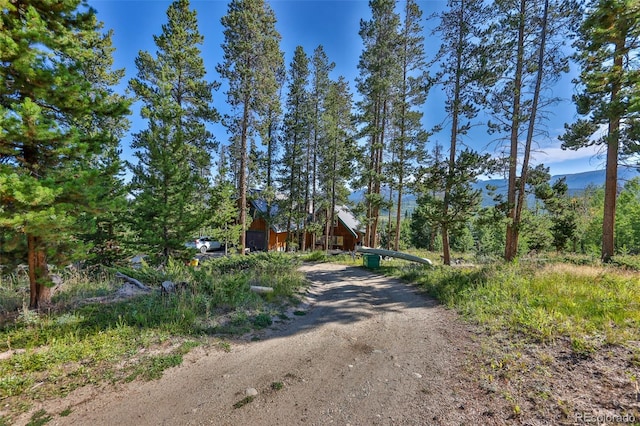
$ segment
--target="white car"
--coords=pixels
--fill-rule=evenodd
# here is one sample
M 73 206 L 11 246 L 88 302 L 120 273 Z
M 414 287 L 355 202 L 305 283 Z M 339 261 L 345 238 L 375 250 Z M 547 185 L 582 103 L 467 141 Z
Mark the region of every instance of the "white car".
M 193 241 L 186 243 L 186 246 L 190 248 L 194 248 L 204 254 L 209 251 L 215 251 L 221 250 L 225 247 L 221 242 L 214 240 L 210 237 L 204 236 L 195 238 Z

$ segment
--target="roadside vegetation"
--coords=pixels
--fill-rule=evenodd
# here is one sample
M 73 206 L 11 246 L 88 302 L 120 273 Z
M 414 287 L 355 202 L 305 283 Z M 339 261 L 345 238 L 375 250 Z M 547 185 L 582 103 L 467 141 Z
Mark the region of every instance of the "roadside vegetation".
M 443 266 L 436 252 L 409 251 L 414 254 L 435 260 L 432 268 L 392 258 L 383 260 L 379 272 L 397 277 L 416 285 L 445 305 L 459 312 L 468 320 L 496 332 L 509 332 L 513 337 L 524 338 L 531 342 L 547 344 L 568 338 L 576 355 L 586 355 L 604 346 L 622 344 L 640 339 L 640 257 L 628 255 L 614 257 L 610 264 L 602 264 L 598 258 L 585 255 L 557 255 L 546 253 L 544 257 L 525 257 L 516 262 L 490 261 L 482 264 L 469 255 L 455 257 L 459 263 L 456 267 Z M 362 265 L 361 256 L 354 259 L 348 255 L 330 256 L 322 251 L 301 257 L 308 261 L 328 261 L 351 265 Z
M 473 338 L 479 345 L 477 353 L 471 354 L 469 376 L 484 391 L 497 396 L 511 406 L 511 420 L 536 418 L 545 424 L 553 419 L 560 424 L 573 424 L 579 413 L 592 410 L 611 416 L 625 416 L 630 419 L 639 419 L 640 388 L 638 378 L 640 367 L 640 257 L 630 255 L 615 256 L 609 264 L 604 264 L 595 256 L 545 253 L 537 256 L 520 258 L 517 262 L 490 261 L 481 263 L 469 256 L 460 257 L 456 266 L 444 266 L 435 252 L 424 256 L 436 260 L 434 267 L 425 267 L 394 259 L 384 259 L 377 272 L 397 277 L 423 290 L 463 316 L 470 324 L 479 327 Z M 351 258 L 343 258 L 344 263 L 352 264 Z
M 494 330 L 509 330 L 513 336 L 522 337 L 534 342 L 551 343 L 559 339 L 569 339 L 575 352 L 582 356 L 605 345 L 620 344 L 640 338 L 640 281 L 637 274 L 626 269 L 609 266 L 578 265 L 554 261 L 523 261 L 518 263 L 497 263 L 475 267 L 443 268 L 394 268 L 393 273 L 406 280 L 415 283 L 446 305 L 455 309 L 472 321 Z
M 296 269 L 298 262 L 294 257 L 272 253 L 261 253 L 248 256 L 231 256 L 208 261 L 196 268 L 172 261 L 163 270 L 145 265 L 140 269 L 116 268 L 93 273 L 67 272 L 62 289 L 55 295 L 50 309 L 38 312 L 27 309 L 28 295 L 24 291 L 28 286 L 23 275 L 4 276 L 0 284 L 0 293 L 13 297 L 1 297 L 0 350 L 0 400 L 2 404 L 0 424 L 11 424 L 11 416 L 30 409 L 34 401 L 63 396 L 83 385 L 157 379 L 165 369 L 181 364 L 184 355 L 197 346 L 208 344 L 226 351 L 230 345 L 224 339 L 271 325 L 272 317 L 284 319 L 287 307 L 296 301 L 296 292 L 304 285 L 304 278 Z M 117 270 L 151 287 L 153 291 L 130 297 L 118 296 L 123 283 L 114 276 Z M 187 283 L 171 294 L 163 294 L 160 290 L 162 281 Z M 270 286 L 274 292 L 263 295 L 250 291 L 250 285 Z M 17 303 L 25 304 L 16 310 Z

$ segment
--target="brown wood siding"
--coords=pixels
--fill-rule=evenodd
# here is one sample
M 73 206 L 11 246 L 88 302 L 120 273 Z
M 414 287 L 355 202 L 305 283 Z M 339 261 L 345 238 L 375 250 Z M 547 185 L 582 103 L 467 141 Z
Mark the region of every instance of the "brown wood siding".
M 273 229 L 269 229 L 269 241 L 268 245 L 267 250 L 272 251 L 284 251 L 286 246 L 286 242 L 287 232 L 276 233 Z M 257 218 L 253 220 L 248 229 L 248 231 L 260 231 L 264 232 L 266 228 L 266 221 L 262 218 Z
M 356 245 L 361 242 L 362 236 L 358 232 L 358 237 L 354 237 L 352 233 L 347 229 L 341 221 L 338 221 L 338 226 L 334 230 L 334 236 L 343 238 L 342 245 L 337 246 L 329 247 L 329 249 L 339 249 L 347 251 L 351 251 L 355 250 Z M 311 243 L 312 237 L 310 233 L 305 234 L 306 242 L 306 246 L 311 250 L 315 249 L 311 247 Z M 316 247 L 322 247 L 326 238 L 323 234 L 322 236 L 318 237 L 316 241 Z

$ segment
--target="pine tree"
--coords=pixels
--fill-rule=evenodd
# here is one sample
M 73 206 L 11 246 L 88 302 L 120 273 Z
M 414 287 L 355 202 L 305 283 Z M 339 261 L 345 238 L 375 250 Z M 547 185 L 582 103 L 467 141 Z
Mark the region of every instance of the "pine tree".
M 310 80 L 311 80 L 309 98 L 311 119 L 309 140 L 307 146 L 307 176 L 305 200 L 305 210 L 311 212 L 311 216 L 304 228 L 311 233 L 311 247 L 316 248 L 316 236 L 322 231 L 317 222 L 316 215 L 321 206 L 321 200 L 319 200 L 318 173 L 318 158 L 319 144 L 323 137 L 322 115 L 325 109 L 326 98 L 331 84 L 330 73 L 335 67 L 335 63 L 330 62 L 321 44 L 315 50 L 311 61 Z
M 128 230 L 124 219 L 127 209 L 127 190 L 124 180 L 124 164 L 121 158 L 120 140 L 124 137 L 129 128 L 130 122 L 125 118 L 91 114 L 89 117 L 78 122 L 78 126 L 85 134 L 95 134 L 102 133 L 106 136 L 102 152 L 90 160 L 90 167 L 96 168 L 103 183 L 97 186 L 94 193 L 101 209 L 90 214 L 84 214 L 82 217 L 86 223 L 86 231 L 78 237 L 92 246 L 87 262 L 111 265 L 129 254 L 124 244 Z M 84 65 L 84 74 L 92 84 L 109 94 L 110 101 L 115 104 L 129 101 L 122 95 L 115 92 L 113 87 L 124 77 L 124 69 L 112 70 L 114 48 L 111 41 L 113 31 L 109 31 L 105 34 L 94 33 L 91 44 L 94 54 Z M 99 28 L 103 27 L 100 22 Z
M 577 216 L 568 193 L 568 187 L 565 176 L 551 184 L 547 182 L 539 185 L 535 188 L 536 196 L 544 202 L 545 208 L 551 217 L 551 232 L 553 239 L 553 244 L 558 252 L 563 251 L 569 242 L 574 240 L 577 228 Z
M 275 70 L 278 84 L 278 102 L 271 102 L 266 117 L 267 122 L 266 126 L 267 130 L 263 143 L 266 147 L 264 155 L 264 168 L 266 173 L 262 197 L 266 203 L 265 219 L 266 223 L 265 230 L 265 241 L 269 242 L 269 234 L 274 220 L 274 216 L 277 212 L 273 209 L 276 201 L 277 174 L 278 160 L 277 156 L 278 146 L 281 140 L 281 127 L 282 114 L 280 102 L 286 81 L 286 70 L 283 63 L 279 62 L 275 65 L 281 67 Z
M 464 228 L 479 208 L 482 197 L 481 190 L 473 188 L 473 183 L 477 182 L 478 176 L 485 172 L 491 163 L 489 154 L 481 154 L 469 149 L 465 149 L 456 156 L 453 166 L 454 173 L 450 173 L 451 165 L 449 161 L 436 161 L 431 165 L 423 170 L 422 176 L 418 182 L 424 189 L 418 192 L 422 194 L 418 201 L 422 208 L 419 217 L 426 220 L 430 227 L 438 227 L 442 233 L 460 234 Z M 442 242 L 448 244 L 448 238 L 442 238 Z M 449 196 L 445 198 L 445 188 Z M 448 206 L 445 211 L 445 202 Z M 447 215 L 442 214 L 446 211 Z
M 306 221 L 305 198 L 306 189 L 305 184 L 308 171 L 305 167 L 305 157 L 309 158 L 305 152 L 305 144 L 309 139 L 310 128 L 309 124 L 309 97 L 306 89 L 309 78 L 309 59 L 301 46 L 296 46 L 289 72 L 289 84 L 286 104 L 287 112 L 285 116 L 283 133 L 284 149 L 281 174 L 282 178 L 281 189 L 287 198 L 286 205 L 287 215 L 287 230 L 289 237 L 287 241 L 287 245 L 298 242 L 301 222 Z
M 226 95 L 233 112 L 224 118 L 223 122 L 232 136 L 233 148 L 230 152 L 238 162 L 237 178 L 240 213 L 239 221 L 241 225 L 240 247 L 243 254 L 246 247 L 247 209 L 247 197 L 248 185 L 247 172 L 249 164 L 248 149 L 255 136 L 263 136 L 267 133 L 269 122 L 266 118 L 274 102 L 279 102 L 277 94 L 279 85 L 277 75 L 278 70 L 282 69 L 283 55 L 279 48 L 280 36 L 275 27 L 276 20 L 273 10 L 262 0 L 233 0 L 229 3 L 227 13 L 221 20 L 224 29 L 223 62 L 216 67 L 219 74 L 228 81 L 229 88 Z
M 130 87 L 144 105 L 141 112 L 142 117 L 148 120 L 148 128 L 134 135 L 133 146 L 138 163 L 129 165 L 133 174 L 130 187 L 134 197 L 132 221 L 132 227 L 137 233 L 136 245 L 142 249 L 161 255 L 163 262 L 175 251 L 183 249 L 185 240 L 206 224 L 210 216 L 207 201 L 211 163 L 211 152 L 216 148 L 213 137 L 206 127 L 207 123 L 217 120 L 219 115 L 212 106 L 212 91 L 217 85 L 204 80 L 206 72 L 199 47 L 204 40 L 197 27 L 196 12 L 189 9 L 189 0 L 178 0 L 170 5 L 167 11 L 168 23 L 162 26 L 163 34 L 153 37 L 158 50 L 155 58 L 147 52 L 142 51 L 136 59 L 138 76 L 130 81 Z
M 505 260 L 513 260 L 517 255 L 521 211 L 525 200 L 523 186 L 527 179 L 528 164 L 533 137 L 539 134 L 544 108 L 557 102 L 556 97 L 544 98 L 545 89 L 559 78 L 562 73 L 568 71 L 568 58 L 563 49 L 576 12 L 576 6 L 571 1 L 557 0 L 552 2 L 545 0 L 497 0 L 495 4 L 497 21 L 491 26 L 488 39 L 482 42 L 492 47 L 488 55 L 494 60 L 487 65 L 500 76 L 488 99 L 495 122 L 489 124 L 490 132 L 504 133 L 508 141 L 507 154 L 508 184 L 506 208 L 508 218 L 505 251 Z M 519 155 L 524 157 L 518 177 Z M 523 147 L 520 143 L 524 134 L 526 140 Z
M 424 69 L 426 67 L 425 58 L 423 29 L 421 24 L 422 12 L 415 1 L 409 0 L 405 2 L 404 14 L 398 48 L 401 75 L 392 105 L 392 123 L 395 129 L 394 136 L 391 140 L 390 149 L 394 158 L 390 165 L 391 177 L 396 179 L 397 200 L 396 205 L 395 229 L 400 231 L 402 216 L 402 200 L 406 183 L 406 179 L 414 174 L 415 167 L 424 156 L 425 144 L 428 136 L 421 124 L 423 114 L 420 110 L 426 99 L 427 92 L 429 88 L 429 78 Z M 393 242 L 394 249 L 399 250 L 400 232 L 396 232 Z M 389 213 L 389 226 L 391 229 L 391 207 Z
M 489 15 L 482 1 L 470 0 L 449 0 L 447 10 L 441 14 L 441 21 L 436 31 L 441 34 L 442 44 L 437 56 L 441 66 L 441 71 L 438 78 L 446 94 L 445 109 L 451 120 L 448 166 L 443 181 L 443 196 L 441 213 L 443 262 L 447 266 L 451 263 L 449 234 L 450 228 L 449 220 L 453 186 L 459 171 L 455 168 L 462 137 L 471 129 L 472 122 L 479 110 L 477 104 L 490 75 L 486 70 L 486 61 L 485 51 L 477 41 L 481 34 L 481 28 L 485 23 Z M 471 165 L 476 171 L 479 165 Z
M 371 0 L 369 3 L 372 14 L 371 21 L 361 21 L 359 33 L 365 45 L 358 64 L 361 74 L 357 81 L 357 86 L 362 98 L 359 104 L 361 120 L 364 125 L 363 135 L 368 139 L 368 158 L 361 168 L 365 171 L 360 183 L 366 187 L 365 201 L 366 205 L 365 234 L 365 245 L 373 247 L 377 246 L 379 212 L 384 201 L 381 192 L 385 179 L 383 169 L 389 134 L 389 123 L 391 115 L 391 100 L 401 74 L 400 65 L 397 60 L 398 52 L 398 35 L 400 20 L 398 14 L 394 12 L 395 0 Z
M 96 34 L 101 28 L 92 9 L 88 9 L 79 1 L 57 2 L 55 8 L 39 1 L 4 2 L 0 18 L 0 179 L 0 228 L 15 240 L 4 243 L 3 251 L 13 248 L 25 250 L 20 257 L 29 264 L 30 308 L 37 308 L 48 299 L 50 280 L 48 263 L 59 264 L 74 255 L 86 255 L 76 235 L 84 230 L 87 221 L 80 218 L 84 214 L 94 214 L 102 209 L 99 186 L 104 182 L 95 166 L 96 159 L 112 141 L 113 133 L 103 127 L 89 133 L 81 131 L 90 120 L 112 120 L 118 123 L 128 112 L 127 102 L 112 97 L 107 82 L 100 84 L 100 73 L 87 74 L 99 53 L 98 43 L 110 43 Z
M 574 149 L 594 145 L 602 145 L 607 147 L 604 211 L 602 227 L 602 261 L 608 262 L 615 253 L 614 237 L 616 209 L 618 161 L 625 157 L 637 154 L 640 137 L 640 75 L 637 58 L 640 51 L 640 3 L 634 0 L 593 0 L 588 3 L 586 14 L 578 33 L 579 37 L 575 44 L 578 51 L 576 58 L 582 69 L 578 81 L 582 92 L 574 97 L 578 112 L 584 118 L 571 125 L 565 125 L 566 133 L 561 137 L 563 148 Z
M 348 84 L 344 78 L 340 77 L 337 82 L 331 84 L 326 98 L 325 111 L 322 116 L 323 124 L 323 136 L 318 154 L 319 158 L 319 178 L 321 183 L 320 187 L 328 201 L 328 210 L 325 237 L 325 249 L 330 249 L 330 243 L 332 239 L 336 221 L 335 215 L 337 206 L 345 204 L 349 193 L 346 184 L 352 175 L 352 162 L 355 149 L 353 138 L 354 130 L 351 114 L 352 100 Z

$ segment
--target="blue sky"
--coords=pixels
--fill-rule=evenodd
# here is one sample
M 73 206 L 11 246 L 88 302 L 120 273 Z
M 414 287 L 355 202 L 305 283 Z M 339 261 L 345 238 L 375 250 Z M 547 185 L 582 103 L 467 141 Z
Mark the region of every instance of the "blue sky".
M 370 14 L 367 0 L 276 0 L 270 2 L 278 21 L 276 25 L 282 37 L 281 48 L 285 54 L 285 64 L 289 65 L 296 46 L 301 44 L 309 56 L 318 45 L 322 44 L 330 60 L 336 63 L 332 78 L 342 75 L 351 83 L 352 93 L 356 95 L 355 84 L 358 60 L 362 50 L 362 43 L 358 33 L 360 19 L 370 19 Z M 126 88 L 128 80 L 136 75 L 135 59 L 141 50 L 155 54 L 156 49 L 152 36 L 161 34 L 161 27 L 166 21 L 166 10 L 172 2 L 160 0 L 88 0 L 90 6 L 96 9 L 99 20 L 105 22 L 105 29 L 114 29 L 113 43 L 116 48 L 114 55 L 115 68 L 126 68 L 126 76 L 119 87 L 123 92 Z M 539 149 L 534 154 L 533 164 L 543 163 L 550 168 L 553 175 L 582 172 L 603 168 L 603 158 L 594 156 L 596 147 L 577 151 L 562 151 L 557 137 L 563 130 L 564 123 L 575 121 L 575 108 L 570 99 L 574 89 L 569 74 L 553 90 L 553 94 L 564 99 L 562 103 L 553 108 L 547 127 L 548 136 L 541 137 L 536 141 Z M 221 81 L 214 68 L 222 58 L 223 29 L 219 19 L 227 12 L 227 0 L 191 0 L 191 7 L 197 11 L 200 32 L 204 37 L 204 43 L 201 47 L 202 55 L 208 72 L 207 79 Z M 429 127 L 443 120 L 443 98 L 436 92 L 432 92 L 424 107 L 425 125 Z M 475 149 L 493 153 L 497 148 L 482 126 L 465 142 Z M 417 0 L 425 17 L 444 8 L 446 0 Z M 432 57 L 441 43 L 430 34 L 430 30 L 438 21 L 425 22 L 427 55 Z M 139 116 L 139 111 L 135 108 L 131 117 L 132 123 L 131 134 L 147 127 L 145 123 Z M 221 89 L 214 94 L 214 104 L 219 111 L 224 111 L 226 97 Z M 432 147 L 436 141 L 446 147 L 448 139 L 446 127 L 443 132 L 435 135 L 429 140 Z M 227 143 L 228 136 L 222 126 L 212 126 L 218 142 Z M 123 154 L 127 159 L 131 159 L 130 134 L 122 142 Z

